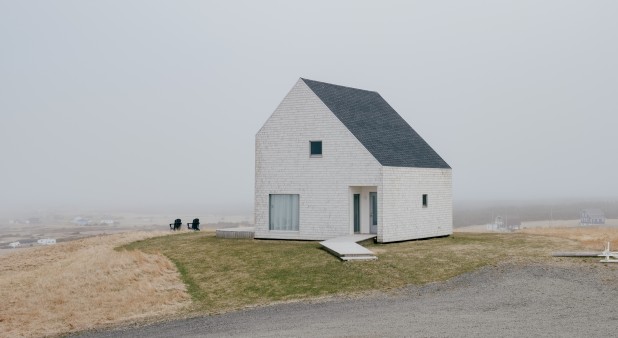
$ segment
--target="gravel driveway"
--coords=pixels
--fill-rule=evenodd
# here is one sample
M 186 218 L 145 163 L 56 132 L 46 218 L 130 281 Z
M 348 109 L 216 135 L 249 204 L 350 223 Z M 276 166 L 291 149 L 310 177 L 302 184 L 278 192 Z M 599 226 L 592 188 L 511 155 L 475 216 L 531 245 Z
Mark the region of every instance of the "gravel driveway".
M 442 337 L 446 336 L 469 337 L 496 337 L 548 336 L 561 337 L 613 336 L 618 335 L 618 266 L 606 266 L 596 263 L 556 266 L 539 265 L 490 267 L 458 277 L 447 282 L 403 289 L 393 293 L 368 295 L 358 298 L 338 298 L 313 302 L 303 302 L 275 305 L 220 315 L 178 320 L 141 327 L 110 331 L 85 333 L 79 337 L 206 337 L 210 336 L 279 337 L 317 336 L 354 337 L 408 336 L 421 337 Z

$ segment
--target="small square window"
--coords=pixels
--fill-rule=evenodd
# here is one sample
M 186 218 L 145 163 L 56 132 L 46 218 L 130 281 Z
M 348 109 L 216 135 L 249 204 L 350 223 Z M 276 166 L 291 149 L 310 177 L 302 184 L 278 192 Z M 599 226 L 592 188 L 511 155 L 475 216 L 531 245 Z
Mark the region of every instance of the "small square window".
M 310 141 L 310 156 L 313 157 L 321 157 L 322 155 L 322 141 Z
M 422 197 L 422 204 L 423 208 L 429 207 L 428 206 L 428 196 L 427 194 L 423 194 Z

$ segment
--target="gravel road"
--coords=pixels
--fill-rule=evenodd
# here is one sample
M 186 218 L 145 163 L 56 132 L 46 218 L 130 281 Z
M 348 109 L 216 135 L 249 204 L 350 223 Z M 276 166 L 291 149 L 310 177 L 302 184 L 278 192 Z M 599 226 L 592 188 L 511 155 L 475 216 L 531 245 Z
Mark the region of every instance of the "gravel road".
M 219 315 L 172 321 L 145 326 L 98 332 L 86 333 L 78 337 L 214 337 L 227 336 L 260 337 L 292 337 L 309 336 L 332 337 L 373 337 L 396 336 L 433 337 L 455 336 L 460 337 L 511 337 L 534 336 L 563 337 L 614 336 L 618 334 L 618 266 L 606 266 L 596 263 L 571 265 L 551 266 L 542 265 L 489 267 L 445 282 L 418 287 L 410 287 L 387 294 L 381 293 L 355 298 L 338 298 L 319 301 L 282 304 Z

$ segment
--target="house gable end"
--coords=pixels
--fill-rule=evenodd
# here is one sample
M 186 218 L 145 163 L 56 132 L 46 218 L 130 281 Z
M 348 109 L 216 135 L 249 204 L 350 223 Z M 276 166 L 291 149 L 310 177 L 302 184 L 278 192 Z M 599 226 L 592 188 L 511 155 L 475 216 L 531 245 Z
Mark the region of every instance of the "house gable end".
M 299 80 L 256 135 L 255 168 L 255 238 L 276 238 L 321 240 L 350 233 L 352 225 L 349 221 L 349 189 L 353 186 L 376 187 L 381 186 L 382 166 L 313 92 L 304 82 Z M 281 231 L 270 228 L 270 196 L 279 194 L 286 195 L 298 195 L 299 205 L 298 231 Z M 317 156 L 312 156 L 311 142 L 322 142 Z
M 367 153 L 360 160 L 374 162 L 378 164 L 380 163 L 371 153 L 337 117 L 326 105 L 306 84 L 301 78 L 300 78 L 256 134 L 256 140 L 260 139 L 277 132 L 278 128 L 286 128 L 285 134 L 289 134 L 288 129 L 301 128 L 295 135 L 300 135 L 307 134 L 306 130 L 315 130 L 314 137 L 308 136 L 306 141 L 309 146 L 309 141 L 320 141 L 319 134 L 330 133 L 326 130 L 321 130 L 325 124 L 334 129 L 336 124 L 342 127 L 337 131 L 340 140 L 343 134 L 347 135 L 348 148 L 350 140 L 358 145 L 358 147 L 355 152 Z M 329 152 L 332 146 L 338 146 L 330 142 L 324 142 L 325 151 Z M 308 110 L 312 110 L 311 114 L 314 119 L 313 121 L 307 119 Z M 322 123 L 326 120 L 332 120 L 337 123 Z M 324 114 L 328 111 L 328 115 Z M 301 156 L 305 156 L 304 152 Z

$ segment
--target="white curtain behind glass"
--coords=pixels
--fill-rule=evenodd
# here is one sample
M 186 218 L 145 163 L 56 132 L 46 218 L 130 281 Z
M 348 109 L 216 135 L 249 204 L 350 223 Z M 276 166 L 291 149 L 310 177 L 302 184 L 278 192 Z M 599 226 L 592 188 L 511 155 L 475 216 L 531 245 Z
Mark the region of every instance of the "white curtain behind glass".
M 298 231 L 299 225 L 299 194 L 270 194 L 270 223 L 269 230 Z

